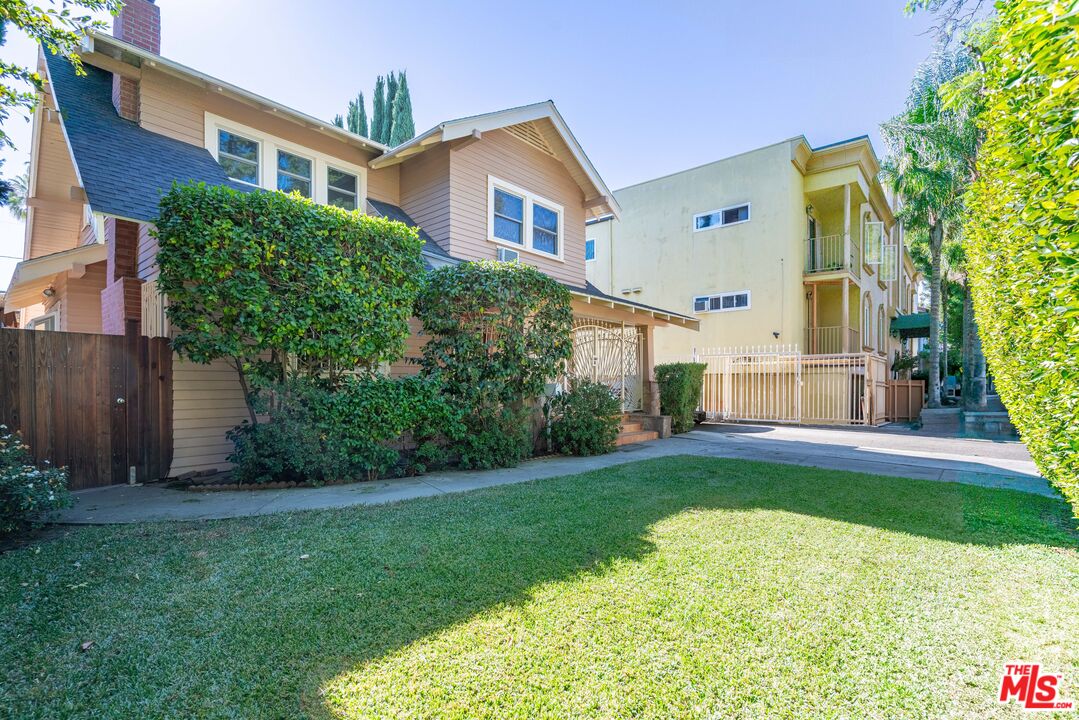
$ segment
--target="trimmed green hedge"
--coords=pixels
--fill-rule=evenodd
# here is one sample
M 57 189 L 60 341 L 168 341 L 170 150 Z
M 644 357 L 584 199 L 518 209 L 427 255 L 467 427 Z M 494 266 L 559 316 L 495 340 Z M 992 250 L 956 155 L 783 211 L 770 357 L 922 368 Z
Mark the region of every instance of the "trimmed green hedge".
M 677 433 L 687 432 L 694 427 L 694 415 L 699 403 L 706 365 L 701 363 L 670 363 L 655 366 L 655 374 L 660 390 L 661 412 L 672 417 L 672 432 Z
M 553 420 L 551 426 L 551 438 L 555 449 L 561 453 L 580 456 L 588 456 L 609 453 L 615 449 L 621 422 L 622 408 L 620 400 L 606 384 L 583 380 L 575 380 L 571 390 L 556 397 L 552 401 Z
M 978 178 L 967 197 L 966 248 L 976 313 L 986 355 L 1002 399 L 1043 474 L 1065 495 L 1079 518 L 1079 223 L 1079 163 L 1075 162 L 1079 84 L 1075 63 L 1079 57 L 1079 13 L 1066 11 L 1067 4 L 1033 0 L 997 3 L 997 24 L 984 44 L 982 84 L 986 108 L 980 119 L 987 136 L 978 157 Z

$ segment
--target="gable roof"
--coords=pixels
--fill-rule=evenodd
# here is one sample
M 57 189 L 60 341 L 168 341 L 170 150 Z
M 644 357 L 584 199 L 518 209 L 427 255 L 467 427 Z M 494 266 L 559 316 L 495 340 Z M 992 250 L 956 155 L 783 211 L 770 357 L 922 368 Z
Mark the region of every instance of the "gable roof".
M 368 164 L 375 169 L 397 164 L 438 144 L 468 137 L 479 137 L 484 132 L 545 120 L 550 122 L 558 140 L 570 157 L 560 158 L 585 194 L 586 202 L 593 207 L 605 205 L 616 217 L 620 216 L 621 208 L 563 119 L 552 100 L 446 121 L 377 157 Z
M 72 65 L 63 57 L 46 52 L 44 56 L 50 83 L 78 174 L 93 211 L 136 221 L 151 221 L 157 218 L 160 198 L 174 183 L 201 182 L 245 189 L 231 180 L 207 150 L 142 128 L 137 123 L 120 118 L 111 102 L 112 74 L 88 64 L 83 65 L 87 76 L 78 78 Z

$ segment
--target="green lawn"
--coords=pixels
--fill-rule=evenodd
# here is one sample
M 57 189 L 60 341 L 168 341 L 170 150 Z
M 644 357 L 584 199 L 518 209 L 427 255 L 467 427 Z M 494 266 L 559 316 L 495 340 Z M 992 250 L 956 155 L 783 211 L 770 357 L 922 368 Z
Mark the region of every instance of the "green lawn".
M 1004 661 L 1034 660 L 1065 674 L 1065 697 L 1079 699 L 1079 540 L 1063 502 L 1014 492 L 731 460 L 670 457 L 564 478 L 384 506 L 203 523 L 83 528 L 54 541 L 0 555 L 0 718 L 547 717 L 856 717 L 861 718 L 1018 717 L 1018 709 L 994 701 Z

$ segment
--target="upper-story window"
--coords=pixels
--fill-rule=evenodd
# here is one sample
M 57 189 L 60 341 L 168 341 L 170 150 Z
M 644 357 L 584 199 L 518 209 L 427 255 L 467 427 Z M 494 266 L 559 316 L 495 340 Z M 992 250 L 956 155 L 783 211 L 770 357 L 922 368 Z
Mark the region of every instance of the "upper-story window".
M 700 231 L 748 222 L 750 218 L 750 203 L 741 204 L 697 214 L 694 217 L 694 231 Z
M 694 312 L 720 312 L 740 310 L 748 310 L 750 306 L 750 291 L 744 291 L 721 293 L 708 296 L 698 296 L 694 298 Z
M 510 244 L 526 251 L 562 260 L 563 234 L 563 209 L 560 205 L 503 181 L 489 177 L 489 239 L 497 243 Z
M 595 239 L 588 238 L 590 239 L 586 239 L 585 248 L 585 261 L 593 261 L 596 257 L 596 243 Z
M 259 185 L 259 142 L 225 130 L 218 130 L 218 161 L 229 177 L 235 180 L 254 185 Z
M 366 194 L 366 167 L 353 164 L 338 156 L 332 156 L 210 113 L 206 113 L 206 147 L 232 180 L 269 190 L 296 192 L 319 203 L 333 205 L 350 211 L 363 210 Z M 355 150 L 343 144 L 340 151 L 347 157 Z
M 308 159 L 282 150 L 278 150 L 277 175 L 277 189 L 287 193 L 296 192 L 306 197 L 312 197 L 312 161 Z
M 349 210 L 355 210 L 357 206 L 357 176 L 329 166 L 327 173 L 327 203 Z

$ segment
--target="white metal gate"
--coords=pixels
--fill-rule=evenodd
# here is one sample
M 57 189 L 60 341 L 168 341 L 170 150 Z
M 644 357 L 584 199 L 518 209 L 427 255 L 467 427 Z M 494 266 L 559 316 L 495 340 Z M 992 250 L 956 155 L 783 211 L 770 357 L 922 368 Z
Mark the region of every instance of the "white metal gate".
M 621 398 L 623 410 L 627 412 L 641 411 L 643 398 L 642 345 L 643 337 L 638 327 L 621 323 L 614 323 L 580 317 L 575 322 L 573 333 L 573 356 L 570 367 L 570 378 L 585 378 L 608 385 Z
M 789 423 L 859 425 L 884 423 L 885 403 L 884 388 L 886 363 L 884 358 L 871 353 L 820 355 L 803 355 L 795 345 L 708 349 L 694 353 L 694 360 L 706 364 L 700 409 L 708 419 Z

